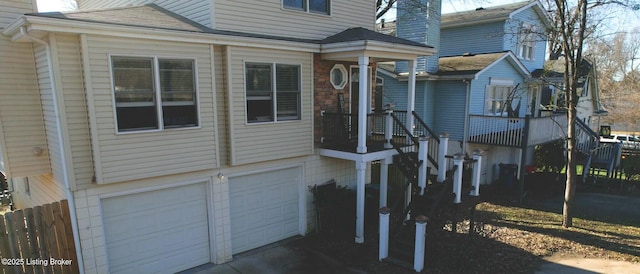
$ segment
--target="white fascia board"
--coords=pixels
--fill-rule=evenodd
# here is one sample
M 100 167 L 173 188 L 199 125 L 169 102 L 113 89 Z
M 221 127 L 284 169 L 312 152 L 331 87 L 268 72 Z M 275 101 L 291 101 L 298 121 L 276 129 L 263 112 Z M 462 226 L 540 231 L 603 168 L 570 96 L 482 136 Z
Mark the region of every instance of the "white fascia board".
M 25 20 L 20 24 L 16 23 L 18 30 L 21 25 L 29 24 L 28 31 L 35 30 L 49 32 L 60 32 L 64 33 L 89 34 L 133 38 L 147 39 L 169 41 L 225 45 L 263 48 L 320 53 L 320 44 L 291 41 L 238 36 L 184 31 L 177 30 L 157 29 L 146 27 L 130 26 L 126 26 L 111 24 L 88 22 L 79 22 L 77 21 L 25 16 Z
M 506 58 L 510 58 L 509 62 L 513 65 L 515 65 L 518 69 L 520 74 L 524 76 L 525 78 L 529 78 L 531 77 L 530 73 L 522 63 L 518 60 L 513 53 L 509 51 L 502 56 L 498 59 L 486 67 L 475 74 L 477 78 L 477 76 L 483 73 L 497 64 Z
M 376 41 L 361 40 L 357 41 L 343 42 L 338 43 L 322 44 L 320 52 L 324 54 L 347 52 L 365 51 L 370 52 L 373 54 L 383 54 L 387 57 L 391 53 L 390 59 L 394 58 L 393 56 L 397 56 L 400 58 L 395 58 L 401 60 L 412 60 L 420 56 L 427 56 L 435 54 L 438 51 L 434 48 L 430 48 L 392 43 L 388 43 Z M 370 55 L 370 57 L 375 57 L 375 55 Z

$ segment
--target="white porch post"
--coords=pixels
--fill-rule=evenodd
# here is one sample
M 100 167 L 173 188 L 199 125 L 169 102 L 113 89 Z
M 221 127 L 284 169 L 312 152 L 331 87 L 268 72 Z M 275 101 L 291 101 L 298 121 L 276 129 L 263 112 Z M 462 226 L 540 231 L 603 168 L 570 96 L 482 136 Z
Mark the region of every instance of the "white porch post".
M 367 104 L 368 97 L 369 84 L 368 74 L 369 56 L 363 55 L 358 57 L 359 73 L 359 81 L 358 122 L 358 140 L 357 153 L 366 153 L 367 151 L 366 143 L 367 135 L 367 129 L 368 119 L 367 115 L 369 111 L 366 109 L 370 108 L 370 104 Z
M 422 163 L 419 168 L 418 173 L 418 184 L 420 188 L 420 195 L 424 195 L 424 191 L 426 187 L 427 177 L 427 168 L 428 156 L 427 158 L 428 152 L 428 138 L 424 136 L 420 136 L 419 145 L 418 158 Z
M 445 179 L 447 166 L 446 161 L 446 153 L 447 155 L 449 137 L 448 133 L 444 132 L 439 135 L 440 140 L 440 144 L 438 154 L 438 174 L 437 181 L 440 182 L 444 182 Z
M 388 182 L 388 176 L 389 164 L 393 163 L 392 157 L 390 157 L 381 160 L 380 177 L 379 204 L 380 208 L 388 206 L 387 205 Z
M 461 203 L 461 197 L 462 175 L 463 171 L 464 155 L 461 153 L 456 153 L 454 156 L 454 164 L 456 168 L 454 175 L 453 188 L 453 192 L 455 193 L 455 197 L 454 202 L 458 204 Z
M 415 236 L 414 259 L 414 270 L 417 272 L 421 272 L 424 267 L 425 246 L 426 238 L 426 227 L 428 218 L 422 215 L 416 218 L 416 224 L 415 222 L 416 228 Z
M 410 130 L 413 135 L 414 122 L 412 113 L 415 109 L 416 75 L 416 66 L 417 60 L 416 59 L 408 61 L 408 86 L 407 109 L 406 126 L 408 130 Z
M 364 243 L 364 220 L 365 198 L 365 182 L 366 162 L 361 162 L 356 162 L 357 182 L 357 189 L 356 193 L 357 197 L 356 214 L 356 224 L 355 243 Z
M 470 195 L 475 196 L 479 196 L 480 180 L 481 172 L 482 154 L 482 150 L 477 149 L 473 151 L 473 155 L 472 156 L 475 161 L 473 167 L 473 173 L 472 180 L 473 190 L 471 191 Z
M 388 257 L 389 243 L 389 222 L 390 208 L 382 207 L 379 211 L 379 260 L 382 261 Z
M 385 141 L 384 148 L 392 148 L 391 140 L 393 137 L 393 127 L 394 121 L 392 116 L 393 110 L 389 109 L 390 110 L 386 110 L 385 123 Z

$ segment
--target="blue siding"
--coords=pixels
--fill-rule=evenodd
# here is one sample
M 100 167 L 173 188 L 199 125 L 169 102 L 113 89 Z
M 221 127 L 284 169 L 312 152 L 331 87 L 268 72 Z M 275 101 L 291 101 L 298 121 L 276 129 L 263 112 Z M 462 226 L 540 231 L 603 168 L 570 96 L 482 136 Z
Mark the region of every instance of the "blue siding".
M 522 23 L 530 24 L 536 26 L 536 29 L 540 31 L 544 29 L 541 19 L 535 11 L 531 7 L 514 15 L 512 20 L 508 20 L 505 25 L 504 48 L 506 50 L 510 50 L 517 55 L 518 32 Z M 519 59 L 530 72 L 536 69 L 542 68 L 544 63 L 546 51 L 546 42 L 541 35 L 539 36 L 534 47 L 535 54 L 533 60 L 529 60 Z
M 440 1 L 424 0 L 416 0 L 414 1 L 399 1 L 397 4 L 397 23 L 396 28 L 397 36 L 406 39 L 438 48 L 440 44 L 440 15 L 441 5 Z M 430 56 L 420 57 L 417 60 L 416 70 L 420 72 L 426 71 L 429 72 L 436 72 L 438 69 L 438 54 Z M 396 67 L 396 72 L 408 72 L 408 62 L 397 62 Z M 428 10 L 416 8 L 416 4 L 424 7 L 429 6 Z
M 449 28 L 441 30 L 440 56 L 452 56 L 461 55 L 466 52 L 470 52 L 475 54 L 484 53 L 500 52 L 504 50 L 503 40 L 504 30 L 503 21 L 481 25 L 467 26 L 455 28 Z
M 470 114 L 480 115 L 484 115 L 486 88 L 489 84 L 491 78 L 506 79 L 511 79 L 514 81 L 514 85 L 520 83 L 519 88 L 519 94 L 522 95 L 522 101 L 520 109 L 522 116 L 526 112 L 527 100 L 527 95 L 524 91 L 526 90 L 526 86 L 524 83 L 524 77 L 519 73 L 517 68 L 513 66 L 510 62 L 504 59 L 478 76 L 477 79 L 471 82 L 471 89 L 469 111 Z
M 408 82 L 406 81 L 399 81 L 391 77 L 379 73 L 377 76 L 384 78 L 383 97 L 383 106 L 390 103 L 394 105 L 396 110 L 407 110 Z M 414 108 L 417 113 L 424 113 L 425 109 L 426 81 L 418 81 L 416 84 L 416 91 Z
M 464 135 L 465 113 L 466 89 L 466 84 L 461 81 L 439 81 L 436 85 L 436 90 L 434 96 L 435 100 L 434 117 L 434 123 L 433 128 L 437 133 L 446 132 L 450 133 L 450 140 L 462 140 Z

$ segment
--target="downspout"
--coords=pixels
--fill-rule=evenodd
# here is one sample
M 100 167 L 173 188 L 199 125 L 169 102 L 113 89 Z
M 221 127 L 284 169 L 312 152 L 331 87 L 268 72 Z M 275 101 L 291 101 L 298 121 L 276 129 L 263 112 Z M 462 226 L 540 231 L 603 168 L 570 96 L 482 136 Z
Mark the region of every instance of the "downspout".
M 464 128 L 463 139 L 462 152 L 466 154 L 467 148 L 467 144 L 469 136 L 469 124 L 470 96 L 470 84 L 471 80 L 467 79 L 462 80 L 464 81 L 462 82 L 466 84 L 466 90 L 465 111 L 465 120 L 464 118 L 465 123 Z
M 31 35 L 26 32 L 26 29 L 23 25 L 20 29 L 20 33 L 24 36 L 37 43 L 44 45 L 47 58 L 47 64 L 49 71 L 49 76 L 51 83 L 51 87 L 52 97 L 56 119 L 56 128 L 59 141 L 59 145 L 63 179 L 65 194 L 68 202 L 75 248 L 76 252 L 77 262 L 80 274 L 84 274 L 84 266 L 82 256 L 82 252 L 80 244 L 79 231 L 75 206 L 75 200 L 73 194 L 70 189 L 70 185 L 68 171 L 68 167 L 66 161 L 66 153 L 64 145 L 61 124 L 61 119 L 56 90 L 56 87 L 54 75 L 54 68 L 52 62 L 51 46 L 45 41 Z

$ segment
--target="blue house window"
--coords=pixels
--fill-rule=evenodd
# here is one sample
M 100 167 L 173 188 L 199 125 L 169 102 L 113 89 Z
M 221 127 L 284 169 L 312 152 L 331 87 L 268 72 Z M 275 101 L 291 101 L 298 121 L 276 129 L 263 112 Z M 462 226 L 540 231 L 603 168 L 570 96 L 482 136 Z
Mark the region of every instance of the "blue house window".
M 330 14 L 330 0 L 283 0 L 283 7 L 287 9 L 291 9 L 298 10 L 306 12 L 322 14 L 326 14 L 326 15 Z
M 517 54 L 520 59 L 529 60 L 535 60 L 535 48 L 536 32 L 536 28 L 534 25 L 523 23 L 520 30 L 518 41 L 517 50 Z

